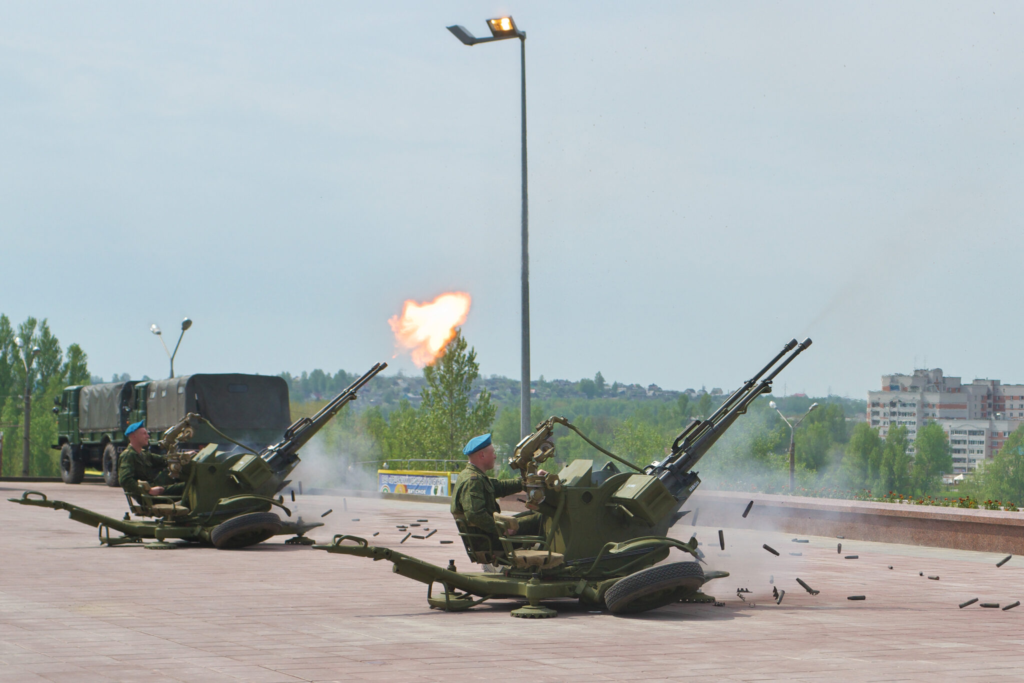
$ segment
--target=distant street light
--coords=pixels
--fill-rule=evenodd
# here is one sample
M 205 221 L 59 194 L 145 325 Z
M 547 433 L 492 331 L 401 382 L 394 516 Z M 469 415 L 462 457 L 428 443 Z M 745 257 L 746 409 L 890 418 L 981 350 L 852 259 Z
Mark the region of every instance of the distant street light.
M 158 336 L 170 360 L 170 378 L 174 378 L 174 359 L 185 331 L 191 327 L 193 321 L 186 316 L 181 323 L 181 332 L 173 353 L 168 348 L 162 337 L 162 331 L 158 325 L 152 324 L 150 328 L 151 333 Z
M 460 25 L 448 26 L 448 30 L 467 46 L 508 39 L 518 38 L 521 42 L 521 304 L 521 437 L 533 432 L 530 415 L 530 326 L 529 303 L 528 226 L 527 139 L 526 91 L 525 66 L 525 45 L 526 33 L 518 29 L 511 16 L 488 19 L 487 24 L 493 36 L 477 38 Z
M 777 405 L 774 401 L 770 401 L 769 406 L 777 411 L 790 428 L 791 432 L 791 436 L 789 450 L 790 490 L 791 494 L 795 488 L 795 430 L 806 416 L 818 407 L 819 403 L 813 403 L 803 415 L 793 424 L 778 410 Z
M 24 438 L 22 472 L 21 477 L 28 477 L 30 473 L 30 440 L 32 376 L 31 369 L 36 357 L 40 354 L 41 350 L 38 346 L 34 346 L 30 352 L 26 354 L 24 341 L 19 337 L 15 337 L 15 342 L 26 373 L 26 382 L 24 398 Z

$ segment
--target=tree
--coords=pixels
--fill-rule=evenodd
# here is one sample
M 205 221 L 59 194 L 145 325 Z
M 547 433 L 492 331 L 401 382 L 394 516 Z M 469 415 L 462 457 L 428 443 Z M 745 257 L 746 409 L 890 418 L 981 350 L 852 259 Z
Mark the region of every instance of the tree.
M 975 480 L 971 487 L 989 499 L 1013 503 L 1019 506 L 1024 506 L 1024 424 L 1009 436 L 1002 447 L 992 460 L 986 463 L 972 475 Z
M 808 469 L 816 471 L 823 471 L 829 463 L 829 457 L 830 449 L 833 444 L 832 437 L 827 424 L 823 422 L 801 425 L 795 436 L 795 459 Z
M 953 468 L 950 446 L 947 437 L 941 426 L 936 423 L 929 423 L 919 430 L 915 442 L 915 454 L 912 467 L 912 484 L 915 494 L 924 495 L 941 488 L 941 473 L 951 473 Z
M 594 382 L 596 389 L 598 395 L 603 395 L 605 391 L 606 387 L 606 382 L 601 372 L 599 370 L 594 377 Z
M 884 443 L 879 434 L 878 430 L 871 427 L 864 421 L 855 426 L 845 453 L 842 469 L 848 486 L 852 488 L 869 488 L 878 479 L 884 447 Z
M 455 337 L 449 342 L 442 357 L 424 369 L 426 385 L 422 391 L 421 417 L 424 430 L 423 436 L 428 457 L 439 459 L 461 457 L 461 451 L 466 442 L 474 436 L 488 431 L 494 420 L 497 409 L 490 401 L 490 393 L 484 389 L 479 393 L 475 404 L 471 404 L 472 383 L 479 377 L 479 365 L 476 361 L 476 350 L 469 347 L 460 330 L 457 330 Z
M 597 392 L 597 388 L 594 380 L 586 379 L 586 378 L 579 381 L 578 385 L 581 392 L 589 399 L 593 399 Z
M 614 433 L 614 452 L 618 455 L 639 465 L 644 466 L 663 457 L 666 441 L 658 431 L 647 422 L 630 418 L 623 421 Z
M 896 426 L 889 429 L 882 455 L 877 489 L 883 492 L 909 492 L 911 459 L 908 453 L 909 444 L 908 431 L 905 426 Z
M 57 442 L 57 424 L 51 412 L 54 398 L 69 384 L 90 384 L 86 353 L 76 344 L 70 344 L 66 353 L 62 352 L 59 341 L 52 333 L 46 320 L 39 321 L 31 316 L 21 324 L 15 334 L 7 317 L 0 314 L 0 402 L 0 424 L 4 425 L 3 475 L 12 476 L 20 475 L 24 417 L 25 368 L 20 351 L 14 344 L 15 336 L 21 337 L 24 343 L 24 350 L 39 346 L 40 352 L 34 359 L 31 370 L 31 394 L 30 473 L 34 476 L 55 476 L 59 474 L 57 452 L 49 447 Z
M 682 423 L 691 417 L 691 413 L 693 408 L 690 403 L 690 398 L 688 394 L 683 393 L 679 395 L 676 401 L 676 409 L 679 420 Z
M 696 411 L 697 415 L 705 419 L 711 415 L 712 401 L 710 394 L 704 392 L 698 401 Z

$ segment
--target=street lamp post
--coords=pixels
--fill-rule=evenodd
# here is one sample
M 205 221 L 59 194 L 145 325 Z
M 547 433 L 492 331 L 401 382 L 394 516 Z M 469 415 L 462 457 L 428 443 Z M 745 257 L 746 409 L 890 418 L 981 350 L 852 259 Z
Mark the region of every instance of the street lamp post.
M 26 374 L 26 381 L 24 397 L 24 423 L 22 477 L 28 477 L 30 473 L 30 438 L 31 412 L 31 398 L 32 378 L 31 369 L 35 359 L 41 351 L 38 346 L 33 347 L 30 352 L 26 353 L 25 344 L 20 337 L 15 337 L 15 344 L 20 351 L 20 355 Z
M 158 336 L 170 360 L 170 378 L 174 378 L 174 360 L 184 334 L 192 325 L 192 321 L 186 316 L 181 323 L 181 332 L 173 353 L 168 348 L 162 337 L 162 332 L 158 325 L 152 324 L 150 330 L 154 335 Z
M 813 403 L 803 415 L 793 424 L 778 410 L 777 405 L 774 401 L 770 401 L 769 406 L 777 411 L 790 428 L 791 432 L 789 451 L 790 492 L 792 493 L 795 488 L 795 430 L 806 416 L 818 407 L 818 403 Z
M 521 45 L 521 436 L 525 436 L 532 431 L 530 415 L 530 329 L 529 296 L 528 221 L 527 128 L 525 54 L 526 33 L 518 29 L 511 16 L 486 20 L 492 36 L 478 38 L 459 25 L 448 26 L 448 30 L 467 46 L 506 39 L 519 38 Z

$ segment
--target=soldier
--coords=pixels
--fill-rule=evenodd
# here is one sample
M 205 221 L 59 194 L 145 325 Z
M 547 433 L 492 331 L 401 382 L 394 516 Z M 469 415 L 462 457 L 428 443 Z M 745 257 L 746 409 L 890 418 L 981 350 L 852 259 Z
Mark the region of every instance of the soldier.
M 512 536 L 516 534 L 535 535 L 540 531 L 540 515 L 535 513 L 521 518 L 501 518 L 503 529 L 499 529 L 494 516 L 501 511 L 497 499 L 523 490 L 522 479 L 501 480 L 487 476 L 486 472 L 493 469 L 497 457 L 489 433 L 472 438 L 462 450 L 470 461 L 457 479 L 452 494 L 451 512 L 457 521 L 463 521 L 468 527 L 467 532 L 485 535 L 490 539 L 490 549 L 499 553 L 503 551 L 498 535 Z M 480 562 L 485 564 L 491 560 L 487 556 L 487 543 L 479 539 L 466 539 L 469 548 Z M 543 471 L 538 471 L 542 476 L 547 474 Z
M 120 484 L 125 491 L 141 503 L 140 494 L 145 493 L 155 496 L 166 495 L 170 496 L 182 494 L 186 485 L 182 482 L 176 483 L 170 475 L 165 458 L 148 450 L 150 438 L 148 431 L 144 426 L 144 421 L 140 421 L 127 426 L 125 433 L 130 445 L 120 454 L 118 470 Z

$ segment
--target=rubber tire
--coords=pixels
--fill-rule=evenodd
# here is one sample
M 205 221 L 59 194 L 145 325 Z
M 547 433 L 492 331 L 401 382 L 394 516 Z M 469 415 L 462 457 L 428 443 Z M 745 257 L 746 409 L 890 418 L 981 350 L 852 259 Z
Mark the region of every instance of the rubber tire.
M 65 484 L 79 484 L 83 481 L 85 473 L 85 464 L 75 457 L 75 452 L 71 444 L 65 443 L 61 448 L 59 461 L 61 478 Z
M 116 447 L 109 442 L 104 448 L 101 460 L 104 481 L 110 487 L 120 487 L 118 469 L 119 460 Z
M 211 542 L 219 549 L 239 549 L 260 543 L 279 533 L 283 527 L 277 515 L 271 512 L 260 512 L 241 515 L 227 520 L 213 529 L 210 535 Z
M 648 568 L 625 577 L 613 585 L 605 594 L 605 604 L 613 614 L 637 613 L 663 606 L 677 599 L 675 592 L 681 588 L 699 589 L 705 580 L 703 570 L 697 562 L 677 562 Z

